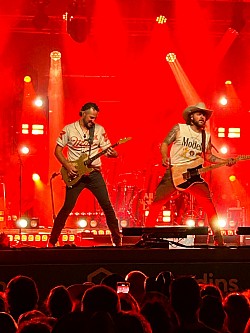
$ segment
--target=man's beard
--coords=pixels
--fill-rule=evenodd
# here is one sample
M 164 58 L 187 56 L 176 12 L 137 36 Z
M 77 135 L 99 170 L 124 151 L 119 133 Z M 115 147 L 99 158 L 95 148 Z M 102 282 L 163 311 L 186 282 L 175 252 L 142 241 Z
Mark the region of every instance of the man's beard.
M 200 121 L 193 120 L 192 123 L 198 128 L 203 129 L 205 126 L 205 120 L 202 124 L 200 123 L 198 122 Z
M 93 127 L 94 124 L 91 122 L 84 122 L 86 121 L 83 122 L 85 127 L 88 129 L 91 129 L 89 128 Z

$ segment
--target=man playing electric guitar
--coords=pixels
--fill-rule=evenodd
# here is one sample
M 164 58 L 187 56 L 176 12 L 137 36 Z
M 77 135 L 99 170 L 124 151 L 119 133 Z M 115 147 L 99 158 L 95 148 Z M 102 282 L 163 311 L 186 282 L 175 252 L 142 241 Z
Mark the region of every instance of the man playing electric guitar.
M 211 151 L 212 147 L 210 135 L 205 129 L 206 121 L 212 116 L 212 110 L 207 109 L 204 103 L 201 102 L 195 105 L 187 107 L 183 112 L 183 117 L 187 124 L 178 124 L 173 127 L 164 140 L 161 145 L 162 165 L 167 168 L 166 172 L 157 187 L 155 196 L 150 208 L 149 214 L 146 221 L 146 227 L 154 227 L 160 210 L 164 204 L 168 201 L 173 193 L 177 189 L 187 191 L 196 198 L 202 208 L 203 207 L 207 215 L 209 225 L 213 233 L 215 246 L 223 246 L 224 242 L 217 222 L 218 219 L 216 210 L 212 200 L 210 191 L 207 183 L 199 176 L 198 169 L 202 167 L 203 158 L 207 161 L 213 164 L 224 164 L 230 166 L 236 163 L 235 158 L 224 159 L 214 156 Z
M 62 165 L 62 175 L 68 179 L 66 190 L 65 200 L 63 206 L 55 219 L 48 245 L 49 247 L 53 247 L 57 242 L 60 234 L 66 222 L 67 218 L 73 209 L 82 190 L 86 188 L 91 191 L 98 201 L 105 215 L 108 226 L 111 232 L 113 246 L 121 246 L 121 236 L 118 225 L 118 221 L 109 197 L 105 182 L 101 173 L 101 159 L 97 153 L 99 149 L 105 151 L 107 157 L 117 157 L 118 155 L 111 145 L 104 128 L 95 122 L 99 111 L 98 105 L 89 102 L 83 105 L 80 112 L 80 119 L 74 123 L 66 125 L 58 137 L 55 152 L 56 157 Z M 88 172 L 84 174 L 84 171 L 79 177 L 79 171 L 77 167 L 76 162 L 80 160 L 82 155 L 87 156 L 87 161 L 92 162 L 84 167 Z M 63 151 L 67 145 L 68 151 L 68 158 L 65 157 Z M 97 158 L 92 158 L 97 154 Z

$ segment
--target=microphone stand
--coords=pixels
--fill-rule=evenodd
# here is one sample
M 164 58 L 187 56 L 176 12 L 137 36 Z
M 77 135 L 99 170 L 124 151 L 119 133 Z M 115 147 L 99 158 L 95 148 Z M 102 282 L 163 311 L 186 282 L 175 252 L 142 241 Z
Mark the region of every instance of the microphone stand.
M 54 221 L 56 217 L 55 213 L 54 200 L 53 189 L 52 180 L 60 174 L 60 172 L 55 172 L 51 175 L 50 180 L 50 192 L 51 196 L 52 212 L 52 217 L 53 221 Z
M 23 162 L 21 158 L 21 156 L 17 148 L 17 152 L 19 163 L 19 220 L 21 220 L 22 216 L 22 192 L 23 174 Z M 17 246 L 20 247 L 23 245 L 22 236 L 22 227 L 20 223 L 19 224 L 19 229 L 20 239 L 17 243 Z

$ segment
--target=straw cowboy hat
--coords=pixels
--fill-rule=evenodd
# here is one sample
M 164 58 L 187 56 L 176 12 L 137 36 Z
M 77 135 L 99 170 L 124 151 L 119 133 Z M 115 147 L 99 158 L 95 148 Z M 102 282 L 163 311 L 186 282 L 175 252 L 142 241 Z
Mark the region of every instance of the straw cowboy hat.
M 183 117 L 186 122 L 188 121 L 190 115 L 195 112 L 201 112 L 205 114 L 207 121 L 211 116 L 213 111 L 206 108 L 205 104 L 202 102 L 200 102 L 195 105 L 191 106 L 188 106 L 183 112 Z

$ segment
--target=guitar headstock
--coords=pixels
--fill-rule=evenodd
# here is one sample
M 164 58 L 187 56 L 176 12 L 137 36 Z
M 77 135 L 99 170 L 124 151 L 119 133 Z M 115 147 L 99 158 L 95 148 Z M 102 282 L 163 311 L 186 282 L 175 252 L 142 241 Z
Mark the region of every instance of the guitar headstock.
M 250 159 L 250 155 L 239 155 L 236 159 L 237 161 L 242 160 L 249 160 Z
M 133 137 L 129 137 L 121 139 L 118 141 L 118 144 L 121 144 L 126 143 L 126 142 L 131 140 L 132 138 Z

